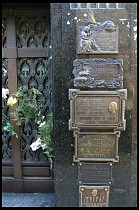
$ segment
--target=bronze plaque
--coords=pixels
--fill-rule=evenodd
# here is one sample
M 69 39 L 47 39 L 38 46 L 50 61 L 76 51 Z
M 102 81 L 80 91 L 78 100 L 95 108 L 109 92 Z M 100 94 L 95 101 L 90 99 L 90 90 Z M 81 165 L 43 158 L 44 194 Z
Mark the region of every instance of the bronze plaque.
M 77 31 L 77 54 L 117 54 L 118 52 L 118 26 L 117 26 L 111 21 L 105 21 L 101 23 L 99 22 L 98 22 L 95 24 L 90 24 L 82 26 L 78 26 Z
M 79 207 L 109 207 L 109 195 L 110 187 L 108 186 L 92 186 L 80 185 L 79 188 Z
M 76 131 L 78 132 L 74 132 L 75 140 L 75 154 L 73 158 L 74 163 L 75 162 L 86 161 L 104 161 L 119 162 L 118 149 L 118 140 L 120 136 L 120 131 L 110 132 L 101 132 L 103 133 L 97 132 L 80 132 Z
M 107 129 L 109 128 L 117 130 L 125 130 L 125 122 L 126 122 L 124 118 L 125 112 L 125 101 L 127 97 L 127 89 L 121 89 L 114 91 L 81 91 L 78 89 L 70 89 L 69 92 L 70 108 L 70 112 L 69 129 L 72 130 L 78 130 L 82 128 L 90 128 Z
M 97 58 L 91 59 L 78 59 L 74 60 L 73 65 L 74 66 L 73 73 L 75 78 L 74 79 L 74 87 L 81 89 L 96 89 L 94 88 L 101 89 L 114 89 L 123 88 L 123 62 L 121 59 L 101 58 Z
M 79 184 L 112 184 L 112 163 L 90 163 L 80 162 L 78 165 L 78 180 Z

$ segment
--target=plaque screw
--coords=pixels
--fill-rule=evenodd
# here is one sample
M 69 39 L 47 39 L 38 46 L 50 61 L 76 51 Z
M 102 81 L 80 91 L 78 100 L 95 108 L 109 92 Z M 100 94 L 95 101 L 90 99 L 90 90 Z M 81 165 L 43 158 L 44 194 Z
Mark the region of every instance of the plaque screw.
M 111 182 L 108 183 L 111 184 Z
M 105 188 L 105 191 L 107 191 L 107 188 Z

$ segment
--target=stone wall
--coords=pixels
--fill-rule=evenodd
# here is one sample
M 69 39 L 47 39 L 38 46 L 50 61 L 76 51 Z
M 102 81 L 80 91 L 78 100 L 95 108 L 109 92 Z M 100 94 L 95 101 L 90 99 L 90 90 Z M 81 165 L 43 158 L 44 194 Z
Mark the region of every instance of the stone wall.
M 118 147 L 119 158 L 119 162 L 113 164 L 112 174 L 113 182 L 110 187 L 109 202 L 109 207 L 133 207 L 137 206 L 137 196 L 136 192 L 137 188 L 137 173 L 136 175 L 137 167 L 136 163 L 137 159 L 136 153 L 137 147 L 136 128 L 137 110 L 137 71 L 136 67 L 137 63 L 136 50 L 136 37 L 137 3 L 126 3 L 125 9 L 109 10 L 101 9 L 103 10 L 94 10 L 94 17 L 96 21 L 103 22 L 106 20 L 111 20 L 119 27 L 118 42 L 118 54 L 100 55 L 77 55 L 76 49 L 77 41 L 76 39 L 77 21 L 75 17 L 80 13 L 75 10 L 70 10 L 70 3 L 50 3 L 52 44 L 52 51 L 53 95 L 54 123 L 54 143 L 55 147 L 54 162 L 54 171 L 55 189 L 56 203 L 57 207 L 79 207 L 79 194 L 78 173 L 78 163 L 73 162 L 74 148 L 72 145 L 74 144 L 74 139 L 72 131 L 69 130 L 70 109 L 69 94 L 69 89 L 74 88 L 73 83 L 74 75 L 72 74 L 73 68 L 73 62 L 75 59 L 90 58 L 106 58 L 123 59 L 123 88 L 127 90 L 127 98 L 125 110 L 126 128 L 121 134 Z

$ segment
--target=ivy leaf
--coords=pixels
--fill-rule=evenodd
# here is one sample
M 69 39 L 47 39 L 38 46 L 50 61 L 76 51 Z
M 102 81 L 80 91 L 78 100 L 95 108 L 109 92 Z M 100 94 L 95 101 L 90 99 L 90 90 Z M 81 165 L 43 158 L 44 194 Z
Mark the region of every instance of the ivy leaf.
M 15 134 L 16 138 L 18 138 L 18 136 L 16 132 L 14 131 L 12 126 L 11 123 L 7 122 L 5 126 L 4 125 L 4 130 L 11 132 L 11 133 L 14 137 Z
M 18 137 L 17 133 L 13 130 L 12 131 L 12 135 L 15 135 L 16 137 L 17 139 Z
M 12 129 L 12 127 L 10 123 L 8 121 L 4 127 L 4 130 L 9 131 L 13 130 Z

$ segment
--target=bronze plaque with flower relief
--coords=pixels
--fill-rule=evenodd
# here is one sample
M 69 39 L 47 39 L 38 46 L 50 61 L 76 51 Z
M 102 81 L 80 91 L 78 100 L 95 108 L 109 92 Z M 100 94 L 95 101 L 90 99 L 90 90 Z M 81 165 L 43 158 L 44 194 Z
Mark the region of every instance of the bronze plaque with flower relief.
M 103 129 L 111 129 L 109 128 L 116 130 L 125 130 L 125 128 L 126 120 L 124 119 L 125 113 L 125 101 L 127 97 L 127 90 L 125 89 L 119 89 L 115 91 L 81 91 L 78 89 L 69 89 L 70 111 L 69 129 L 72 130 L 78 130 L 87 128 L 92 129 L 90 128 Z
M 80 185 L 79 188 L 79 207 L 109 207 L 109 195 L 110 187 L 108 186 L 92 186 L 84 185 Z
M 101 162 L 101 161 L 119 162 L 118 149 L 118 142 L 120 135 L 120 131 L 108 132 L 84 132 L 74 131 L 75 143 L 75 155 L 73 156 L 73 160 L 74 162 L 89 161 L 97 161 Z
M 77 27 L 77 54 L 117 54 L 118 52 L 118 26 L 113 23 L 112 21 L 107 20 L 103 22 L 97 22 L 94 24 L 89 24 L 85 23 Z
M 96 89 L 96 88 L 101 90 L 112 89 L 118 89 L 123 88 L 123 62 L 121 59 L 101 58 L 96 58 L 90 59 L 92 58 L 88 59 L 78 59 L 74 60 L 73 65 L 74 68 L 72 72 L 73 72 L 74 76 L 74 87 L 78 89 Z

